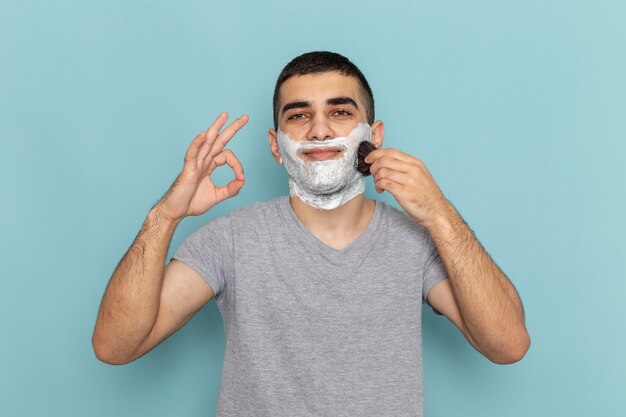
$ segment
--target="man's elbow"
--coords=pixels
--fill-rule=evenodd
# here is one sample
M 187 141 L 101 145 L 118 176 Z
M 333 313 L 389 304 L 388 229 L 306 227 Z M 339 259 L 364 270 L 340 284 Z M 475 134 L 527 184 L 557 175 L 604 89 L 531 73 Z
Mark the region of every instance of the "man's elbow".
M 129 363 L 129 362 L 125 360 L 121 360 L 112 356 L 110 356 L 98 350 L 94 349 L 94 353 L 97 359 L 102 362 L 111 365 L 123 365 Z
M 503 365 L 512 364 L 518 362 L 524 358 L 530 347 L 531 341 L 529 334 L 524 331 L 517 339 L 514 343 L 509 344 L 507 348 L 495 355 L 487 358 L 496 364 Z
M 118 356 L 113 355 L 106 349 L 101 345 L 92 340 L 92 345 L 93 351 L 97 359 L 102 362 L 111 365 L 122 365 L 130 363 L 133 360 L 129 360 L 124 357 L 123 359 Z

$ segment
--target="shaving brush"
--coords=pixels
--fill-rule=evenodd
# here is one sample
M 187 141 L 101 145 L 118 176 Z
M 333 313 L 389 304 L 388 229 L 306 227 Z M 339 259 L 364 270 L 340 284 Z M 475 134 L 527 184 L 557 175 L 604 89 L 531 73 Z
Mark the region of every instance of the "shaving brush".
M 367 156 L 373 151 L 377 149 L 371 142 L 367 141 L 361 141 L 358 148 L 357 153 L 357 160 L 355 168 L 364 176 L 367 176 L 371 175 L 370 168 L 371 164 L 369 164 L 364 161 Z

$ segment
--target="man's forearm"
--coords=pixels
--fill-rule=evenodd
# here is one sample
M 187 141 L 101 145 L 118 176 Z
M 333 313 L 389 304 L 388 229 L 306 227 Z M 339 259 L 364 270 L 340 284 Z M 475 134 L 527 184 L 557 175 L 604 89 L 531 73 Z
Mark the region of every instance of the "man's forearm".
M 524 355 L 530 342 L 526 329 L 523 307 L 516 290 L 504 274 L 492 260 L 453 206 L 448 201 L 437 220 L 427 227 L 449 276 L 450 282 L 466 326 L 481 351 L 494 358 L 511 357 L 516 358 Z
M 92 342 L 96 354 L 101 360 L 122 363 L 136 350 L 149 334 L 156 320 L 159 307 L 165 260 L 172 237 L 178 224 L 160 216 L 156 205 L 150 212 L 133 243 L 119 263 L 112 275 L 102 299 L 94 332 Z

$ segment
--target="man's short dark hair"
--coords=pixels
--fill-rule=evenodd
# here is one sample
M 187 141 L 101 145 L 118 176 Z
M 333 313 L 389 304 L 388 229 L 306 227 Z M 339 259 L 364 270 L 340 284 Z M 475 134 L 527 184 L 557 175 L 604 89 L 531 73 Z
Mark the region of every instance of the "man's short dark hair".
M 273 108 L 274 128 L 278 130 L 278 117 L 280 110 L 280 87 L 285 81 L 293 76 L 316 73 L 336 71 L 346 76 L 356 77 L 360 84 L 361 90 L 361 98 L 364 103 L 367 119 L 370 126 L 374 121 L 374 100 L 372 91 L 366 79 L 360 70 L 347 58 L 337 53 L 325 51 L 315 51 L 303 54 L 295 58 L 284 67 L 277 80 L 274 92 L 273 101 Z

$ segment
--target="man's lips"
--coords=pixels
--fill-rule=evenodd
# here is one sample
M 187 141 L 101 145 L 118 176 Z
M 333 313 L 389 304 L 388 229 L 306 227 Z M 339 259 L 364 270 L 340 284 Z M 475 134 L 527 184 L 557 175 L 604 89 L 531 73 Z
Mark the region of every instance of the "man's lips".
M 317 160 L 336 159 L 340 157 L 343 149 L 339 147 L 321 147 L 317 148 L 313 148 L 305 149 L 301 152 L 302 157 L 306 159 L 313 160 Z

